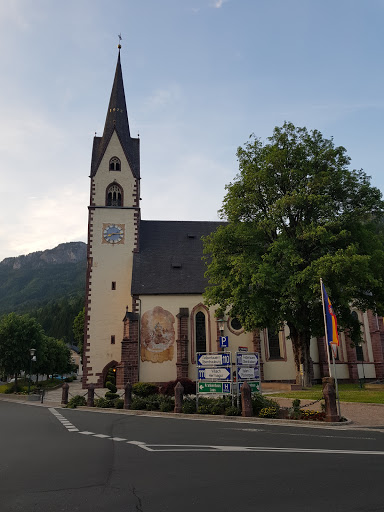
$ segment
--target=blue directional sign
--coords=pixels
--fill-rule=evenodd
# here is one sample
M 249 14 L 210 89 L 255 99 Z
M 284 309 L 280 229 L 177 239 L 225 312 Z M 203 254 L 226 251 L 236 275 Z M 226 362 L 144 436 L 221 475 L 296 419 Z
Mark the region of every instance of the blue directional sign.
M 221 348 L 228 347 L 229 345 L 229 341 L 228 336 L 220 336 L 220 346 Z
M 226 383 L 228 382 L 223 382 L 223 393 L 231 393 L 231 384 L 230 382 Z
M 237 362 L 237 366 L 251 366 L 258 367 L 259 363 L 259 354 L 257 353 L 249 353 L 251 352 L 241 353 L 237 352 L 236 354 Z
M 260 379 L 260 372 L 258 367 L 246 367 L 242 366 L 237 368 L 237 372 L 238 380 L 256 380 Z
M 231 353 L 221 352 L 223 353 L 197 353 L 197 365 L 200 366 L 208 367 L 227 366 L 231 364 Z
M 216 367 L 214 368 L 198 368 L 198 380 L 205 380 L 209 379 L 218 380 L 224 380 L 228 381 L 231 380 L 231 371 L 230 367 Z

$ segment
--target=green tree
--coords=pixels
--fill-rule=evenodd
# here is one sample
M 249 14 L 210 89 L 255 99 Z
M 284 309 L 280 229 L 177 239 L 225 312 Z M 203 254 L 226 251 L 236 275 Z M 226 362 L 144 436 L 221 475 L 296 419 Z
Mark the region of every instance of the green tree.
M 15 375 L 16 382 L 15 383 L 17 388 L 17 377 L 21 371 L 29 372 L 31 362 L 30 349 L 35 348 L 37 362 L 40 357 L 44 334 L 40 325 L 32 318 L 27 315 L 18 315 L 13 313 L 3 316 L 0 320 L 0 367 L 5 374 L 10 375 Z
M 78 314 L 75 318 L 73 322 L 73 335 L 75 343 L 79 349 L 79 352 L 82 359 L 83 349 L 84 333 L 85 311 L 85 306 Z
M 41 374 L 49 375 L 56 374 L 64 374 L 69 373 L 72 369 L 70 351 L 64 341 L 56 339 L 52 337 L 44 336 L 42 349 L 41 351 L 42 355 L 37 362 L 36 370 Z
M 204 240 L 210 286 L 205 291 L 206 304 L 217 304 L 239 319 L 247 331 L 263 328 L 278 329 L 284 321 L 288 325 L 293 346 L 298 380 L 300 364 L 304 365 L 304 385 L 310 385 L 310 337 L 324 335 L 323 316 L 319 281 L 322 277 L 336 313 L 340 328 L 347 329 L 355 343 L 360 337 L 360 324 L 351 314 L 351 307 L 383 313 L 384 299 L 384 244 L 382 217 L 384 205 L 379 190 L 371 186 L 369 177 L 362 170 L 349 170 L 350 159 L 344 147 L 335 147 L 333 140 L 325 139 L 319 131 L 296 127 L 290 122 L 276 128 L 265 145 L 253 135 L 244 147 L 238 148 L 239 172 L 234 181 L 228 185 L 220 215 L 229 222 Z

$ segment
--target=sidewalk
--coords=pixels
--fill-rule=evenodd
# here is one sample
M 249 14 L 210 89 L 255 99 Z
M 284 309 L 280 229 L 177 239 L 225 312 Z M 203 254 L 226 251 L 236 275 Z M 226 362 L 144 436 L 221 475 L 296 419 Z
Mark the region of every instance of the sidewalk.
M 384 404 L 370 404 L 346 402 L 341 402 L 340 407 L 342 416 L 349 420 L 348 428 L 380 428 L 384 429 Z M 61 407 L 62 388 L 48 391 L 45 395 L 43 404 L 36 402 L 28 401 L 26 395 L 12 395 L 0 394 L 0 400 L 21 402 L 31 405 L 36 405 L 48 407 Z M 69 386 L 69 397 L 77 395 L 82 395 L 86 396 L 88 390 L 82 389 L 81 381 L 73 381 Z M 292 399 L 273 397 L 283 407 L 288 407 L 292 405 Z M 95 390 L 95 397 L 103 397 L 108 390 L 105 388 Z M 311 422 L 305 421 L 306 426 L 327 426 L 330 424 L 319 422 L 315 422 L 311 425 Z M 148 414 L 148 411 L 127 411 L 115 410 L 132 414 Z M 320 410 L 320 405 L 318 403 L 308 406 L 309 409 Z M 271 423 L 292 422 L 289 420 L 273 420 L 272 418 Z M 242 417 L 224 417 L 227 419 L 243 421 Z M 310 400 L 302 400 L 301 405 L 305 408 L 306 404 L 313 402 Z M 108 412 L 108 409 L 95 409 L 104 413 Z M 184 415 L 191 418 L 196 417 L 195 415 Z M 339 425 L 343 428 L 343 423 L 331 425 Z M 122 394 L 122 390 L 118 390 L 118 394 Z M 252 421 L 252 418 L 244 418 L 244 419 Z M 298 426 L 304 422 L 296 422 Z M 206 416 L 203 416 L 204 419 L 210 419 Z M 216 422 L 220 417 L 215 417 Z M 160 414 L 156 411 L 156 415 Z M 167 415 L 170 413 L 163 413 Z M 183 415 L 176 415 L 179 417 Z

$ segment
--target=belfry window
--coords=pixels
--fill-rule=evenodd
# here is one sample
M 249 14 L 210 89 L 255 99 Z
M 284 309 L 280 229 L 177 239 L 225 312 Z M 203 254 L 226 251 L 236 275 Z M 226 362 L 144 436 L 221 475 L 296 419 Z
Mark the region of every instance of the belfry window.
M 115 184 L 112 185 L 107 188 L 106 206 L 122 206 L 122 191 L 121 187 Z
M 196 352 L 206 352 L 206 329 L 205 314 L 201 311 L 196 314 L 195 319 Z
M 112 171 L 120 171 L 121 169 L 121 164 L 120 159 L 116 157 L 112 157 L 110 160 L 109 165 L 109 170 Z

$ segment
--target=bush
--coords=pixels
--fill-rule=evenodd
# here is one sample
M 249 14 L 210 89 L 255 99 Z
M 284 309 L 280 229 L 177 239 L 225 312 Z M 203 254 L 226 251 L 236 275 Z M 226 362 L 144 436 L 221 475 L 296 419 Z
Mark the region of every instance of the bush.
M 116 393 L 117 389 L 116 385 L 112 382 L 111 381 L 108 381 L 106 382 L 106 386 L 112 393 Z
M 180 378 L 166 383 L 160 388 L 160 393 L 167 396 L 174 396 L 174 389 L 179 381 L 184 389 L 184 395 L 196 395 L 196 383 L 188 378 Z
M 185 414 L 192 414 L 196 413 L 196 399 L 189 398 L 185 398 L 183 401 L 182 408 L 182 412 Z
M 132 400 L 130 408 L 133 410 L 145 410 L 146 408 L 147 403 L 145 399 L 141 397 L 134 397 Z
M 161 412 L 170 412 L 174 410 L 174 401 L 169 397 L 162 397 L 162 398 L 160 402 L 159 408 Z
M 123 409 L 124 405 L 124 400 L 122 399 L 116 399 L 114 403 L 115 408 L 118 409 Z
M 114 408 L 115 406 L 115 400 L 108 399 L 108 398 L 101 397 L 96 399 L 95 398 L 94 405 L 95 403 L 95 407 L 102 408 Z
M 68 408 L 75 408 L 79 406 L 86 406 L 87 404 L 86 400 L 84 396 L 76 395 L 75 396 L 71 398 L 66 406 Z
M 232 402 L 229 397 L 219 398 L 212 398 L 200 397 L 199 400 L 199 406 L 197 412 L 200 414 L 207 414 L 220 415 L 225 414 L 226 409 L 232 407 Z
M 116 393 L 109 391 L 105 393 L 105 398 L 109 399 L 110 400 L 114 400 L 120 398 L 120 396 Z
M 265 407 L 260 410 L 258 415 L 259 417 L 270 418 L 276 418 L 278 414 L 278 409 L 274 407 Z
M 159 390 L 157 385 L 151 383 L 139 382 L 137 383 L 136 383 L 132 386 L 132 390 L 133 394 L 139 397 L 143 398 L 151 395 L 158 394 Z
M 228 416 L 239 416 L 240 414 L 240 410 L 235 406 L 231 406 L 225 409 L 225 415 Z
M 273 408 L 278 412 L 280 408 L 278 402 L 272 399 L 268 398 L 264 396 L 260 393 L 253 393 L 251 398 L 252 402 L 252 406 L 254 415 L 259 416 L 262 409 Z

